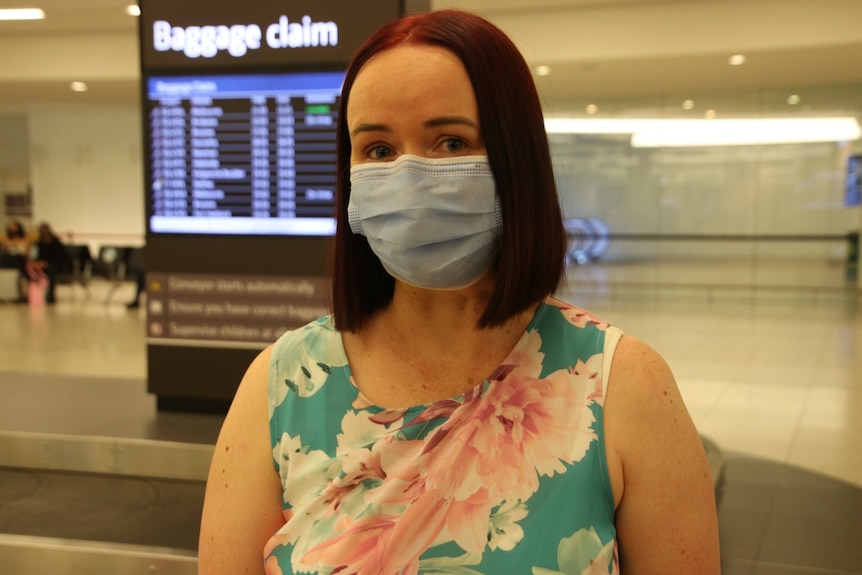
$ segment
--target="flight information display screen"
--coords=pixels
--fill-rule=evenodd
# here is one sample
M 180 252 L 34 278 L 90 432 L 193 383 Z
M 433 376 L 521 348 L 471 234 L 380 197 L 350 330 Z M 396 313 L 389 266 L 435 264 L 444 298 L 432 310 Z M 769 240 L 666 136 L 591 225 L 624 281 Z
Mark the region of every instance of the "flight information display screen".
M 149 150 L 147 170 L 149 194 L 149 229 L 151 233 L 325 236 L 334 233 L 334 208 L 336 181 L 336 130 L 338 107 L 344 72 L 294 72 L 288 73 L 238 74 L 147 77 L 146 96 Z

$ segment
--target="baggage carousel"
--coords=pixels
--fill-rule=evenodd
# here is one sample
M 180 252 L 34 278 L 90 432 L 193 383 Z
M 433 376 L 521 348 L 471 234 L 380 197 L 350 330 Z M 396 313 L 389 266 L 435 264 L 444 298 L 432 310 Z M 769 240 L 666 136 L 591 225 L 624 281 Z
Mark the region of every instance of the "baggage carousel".
M 66 575 L 91 574 L 137 574 L 190 575 L 197 572 L 196 552 L 206 476 L 213 447 L 209 445 L 163 441 L 11 432 L 0 432 L 0 573 L 14 575 L 47 572 Z
M 0 565 L 3 575 L 19 575 L 44 572 L 63 575 L 128 574 L 194 575 L 197 571 L 196 553 L 206 477 L 213 449 L 211 445 L 154 440 L 15 432 L 0 432 Z M 716 490 L 719 495 L 724 461 L 720 451 L 708 438 L 704 440 Z

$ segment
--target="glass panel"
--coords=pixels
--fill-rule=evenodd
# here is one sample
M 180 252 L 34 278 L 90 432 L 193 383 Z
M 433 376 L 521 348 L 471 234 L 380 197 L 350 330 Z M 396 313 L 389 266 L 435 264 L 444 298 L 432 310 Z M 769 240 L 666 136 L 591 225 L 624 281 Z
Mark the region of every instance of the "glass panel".
M 846 285 L 847 233 L 860 230 L 860 207 L 845 207 L 847 159 L 862 152 L 862 140 L 748 145 L 699 145 L 664 147 L 635 147 L 632 131 L 620 133 L 592 133 L 580 127 L 575 132 L 549 134 L 564 216 L 568 218 L 600 218 L 610 229 L 610 241 L 605 252 L 594 261 L 605 266 L 599 274 L 594 270 L 572 270 L 575 279 L 604 278 L 608 281 L 636 278 L 641 284 L 668 283 L 783 288 L 822 286 L 841 287 Z M 756 120 L 755 133 L 760 138 L 770 133 L 766 120 L 813 118 L 862 118 L 862 85 L 770 90 L 747 93 L 712 93 L 626 100 L 557 103 L 552 117 L 582 120 L 662 120 L 659 130 L 668 135 L 672 120 L 709 120 L 716 121 L 730 119 Z M 691 273 L 681 264 L 694 261 L 721 264 L 727 273 Z M 611 269 L 612 265 L 637 262 L 652 264 L 626 273 Z M 789 133 L 798 138 L 803 128 L 795 125 Z M 810 262 L 810 268 L 788 262 Z

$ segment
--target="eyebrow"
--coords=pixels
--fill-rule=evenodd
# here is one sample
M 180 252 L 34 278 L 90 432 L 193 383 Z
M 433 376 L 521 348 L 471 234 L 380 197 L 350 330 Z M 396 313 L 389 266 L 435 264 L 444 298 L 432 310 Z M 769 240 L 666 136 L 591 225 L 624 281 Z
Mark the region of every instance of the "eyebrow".
M 426 121 L 423 124 L 425 128 L 432 128 L 451 125 L 465 125 L 479 130 L 479 126 L 475 121 L 463 116 L 444 116 L 442 117 L 434 118 Z
M 391 130 L 388 125 L 382 124 L 373 124 L 368 123 L 364 124 L 360 124 L 350 132 L 351 137 L 353 137 L 360 133 L 367 132 L 390 132 Z
M 478 130 L 479 126 L 475 121 L 463 116 L 441 116 L 443 117 L 432 118 L 422 123 L 425 129 L 453 125 L 465 125 Z M 355 136 L 360 133 L 367 132 L 390 132 L 391 128 L 385 124 L 377 124 L 368 123 L 361 124 L 356 127 L 350 132 L 351 136 Z

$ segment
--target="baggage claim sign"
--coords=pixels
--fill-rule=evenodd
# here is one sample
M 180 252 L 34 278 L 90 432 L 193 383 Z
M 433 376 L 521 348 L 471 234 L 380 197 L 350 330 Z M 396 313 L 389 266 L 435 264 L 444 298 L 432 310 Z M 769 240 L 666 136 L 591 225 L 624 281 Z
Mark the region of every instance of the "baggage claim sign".
M 283 333 L 329 312 L 327 256 L 331 239 L 335 182 L 335 127 L 343 73 L 354 52 L 379 26 L 406 13 L 431 9 L 429 0 L 283 0 L 140 0 L 139 47 L 141 71 L 147 261 L 147 353 L 148 391 L 158 396 L 158 409 L 220 409 L 228 405 L 246 368 L 259 351 Z
M 355 2 L 340 0 L 294 0 L 288 3 L 279 3 L 251 0 L 239 3 L 231 0 L 190 1 L 162 0 L 141 0 L 141 57 L 144 70 L 220 68 L 236 70 L 253 66 L 277 66 L 283 70 L 299 66 L 326 67 L 343 70 L 356 48 L 382 24 L 402 15 L 402 2 L 395 0 L 369 2 Z M 408 2 L 421 11 L 429 2 Z
M 322 254 L 331 231 L 334 182 L 334 143 L 335 104 L 340 93 L 340 75 L 357 47 L 384 22 L 400 17 L 406 6 L 397 0 L 362 3 L 333 0 L 293 0 L 289 2 L 214 0 L 203 1 L 141 0 L 140 41 L 146 118 L 148 255 L 148 343 L 159 346 L 251 347 L 271 342 L 287 329 L 297 327 L 328 312 L 328 292 Z M 223 177 L 202 181 L 202 165 L 214 165 L 218 174 L 243 173 L 242 179 Z M 180 217 L 160 213 L 177 205 L 184 209 Z M 308 189 L 319 193 L 324 187 L 329 194 L 320 202 Z M 197 209 L 206 204 L 217 204 L 218 210 Z M 200 199 L 205 192 L 222 201 Z M 333 183 L 321 180 L 331 171 Z
M 314 22 L 310 16 L 306 15 L 302 17 L 300 22 L 291 22 L 287 16 L 281 15 L 278 21 L 267 26 L 264 34 L 260 26 L 252 24 L 189 26 L 172 26 L 168 21 L 158 20 L 153 23 L 153 49 L 158 52 L 174 51 L 181 52 L 188 58 L 211 58 L 224 51 L 236 58 L 245 56 L 249 50 L 260 50 L 265 35 L 265 45 L 272 49 L 295 48 L 312 48 L 338 45 L 338 25 L 334 22 Z

